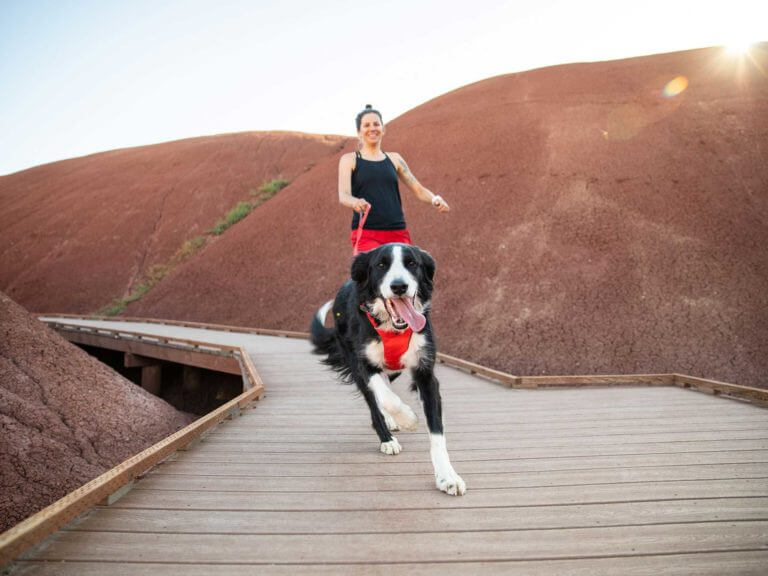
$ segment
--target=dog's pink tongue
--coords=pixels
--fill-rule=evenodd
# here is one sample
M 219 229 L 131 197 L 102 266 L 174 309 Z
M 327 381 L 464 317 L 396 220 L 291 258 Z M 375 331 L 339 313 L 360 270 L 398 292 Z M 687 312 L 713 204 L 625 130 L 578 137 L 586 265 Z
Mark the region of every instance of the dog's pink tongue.
M 416 311 L 409 298 L 399 299 L 401 298 L 391 299 L 396 311 L 408 324 L 415 332 L 421 332 L 424 328 L 426 324 L 426 319 L 424 315 Z

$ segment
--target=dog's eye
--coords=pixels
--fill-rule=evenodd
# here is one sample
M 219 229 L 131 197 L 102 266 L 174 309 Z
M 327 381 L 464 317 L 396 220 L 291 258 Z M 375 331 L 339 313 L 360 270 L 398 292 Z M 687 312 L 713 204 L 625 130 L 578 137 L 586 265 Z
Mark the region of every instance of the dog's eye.
M 415 260 L 409 260 L 406 264 L 407 267 L 410 268 L 414 268 L 418 265 L 417 264 Z
M 382 261 L 377 264 L 378 268 L 382 269 L 386 268 L 386 263 Z

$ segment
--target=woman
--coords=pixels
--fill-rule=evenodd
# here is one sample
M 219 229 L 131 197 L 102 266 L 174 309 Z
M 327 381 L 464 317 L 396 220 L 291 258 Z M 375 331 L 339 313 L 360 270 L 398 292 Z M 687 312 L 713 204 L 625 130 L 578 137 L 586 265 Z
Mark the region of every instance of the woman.
M 373 109 L 370 104 L 356 116 L 356 125 L 361 146 L 357 152 L 344 154 L 339 161 L 339 202 L 355 211 L 350 238 L 353 248 L 360 253 L 389 242 L 411 243 L 403 212 L 398 186 L 398 177 L 422 201 L 430 203 L 440 212 L 448 212 L 451 208 L 442 198 L 421 185 L 409 169 L 405 161 L 398 153 L 381 151 L 381 143 L 385 130 L 380 112 Z M 358 242 L 358 228 L 361 216 L 368 211 Z

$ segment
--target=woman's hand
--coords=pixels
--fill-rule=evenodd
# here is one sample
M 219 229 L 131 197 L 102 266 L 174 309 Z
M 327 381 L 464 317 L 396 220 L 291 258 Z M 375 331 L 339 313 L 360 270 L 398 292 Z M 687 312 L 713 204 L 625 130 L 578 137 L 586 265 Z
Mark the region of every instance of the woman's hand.
M 432 205 L 440 212 L 442 213 L 450 211 L 450 207 L 441 196 L 435 195 L 431 201 Z
M 353 210 L 357 212 L 362 215 L 371 206 L 366 200 L 362 199 L 357 199 L 352 206 Z

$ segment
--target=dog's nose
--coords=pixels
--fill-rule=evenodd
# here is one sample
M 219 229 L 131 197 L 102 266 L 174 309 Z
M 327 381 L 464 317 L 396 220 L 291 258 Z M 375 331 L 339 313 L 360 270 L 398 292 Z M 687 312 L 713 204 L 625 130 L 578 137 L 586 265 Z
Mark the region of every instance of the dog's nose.
M 407 292 L 408 286 L 404 281 L 400 280 L 395 280 L 390 284 L 390 288 L 395 295 L 402 296 Z

